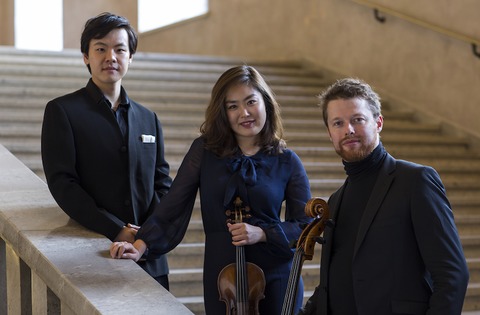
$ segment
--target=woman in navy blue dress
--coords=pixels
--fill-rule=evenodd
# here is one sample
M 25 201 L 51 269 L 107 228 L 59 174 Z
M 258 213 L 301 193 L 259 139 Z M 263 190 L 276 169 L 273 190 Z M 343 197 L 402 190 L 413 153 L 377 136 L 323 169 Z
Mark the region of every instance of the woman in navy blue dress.
M 204 297 L 206 314 L 225 314 L 226 304 L 219 299 L 217 280 L 220 271 L 227 265 L 235 262 L 235 246 L 244 246 L 246 259 L 263 269 L 266 281 L 265 298 L 259 301 L 260 314 L 272 315 L 280 314 L 287 286 L 294 251 L 290 248 L 289 243 L 300 236 L 302 225 L 310 222 L 304 211 L 305 205 L 311 196 L 308 178 L 299 157 L 285 145 L 279 107 L 270 89 L 262 77 L 253 67 L 239 66 L 227 70 L 218 80 L 213 88 L 211 100 L 206 112 L 205 121 L 201 127 L 201 136 L 193 142 L 180 167 L 168 193 L 154 212 L 138 231 L 135 243 L 113 243 L 110 250 L 112 257 L 138 259 L 145 254 L 151 256 L 161 255 L 173 249 L 182 240 L 189 222 L 198 189 L 200 193 L 202 219 L 206 236 L 204 263 Z M 244 205 L 249 207 L 251 216 L 241 223 L 227 224 L 226 209 L 233 209 L 232 203 L 238 196 Z M 302 304 L 303 292 L 303 282 L 299 283 L 296 313 Z M 281 214 L 283 201 L 285 205 L 284 221 Z

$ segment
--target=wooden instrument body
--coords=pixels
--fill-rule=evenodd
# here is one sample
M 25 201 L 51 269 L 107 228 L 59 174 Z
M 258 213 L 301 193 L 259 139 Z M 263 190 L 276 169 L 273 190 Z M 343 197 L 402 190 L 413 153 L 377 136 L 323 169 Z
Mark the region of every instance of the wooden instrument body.
M 245 295 L 241 293 L 237 294 L 236 275 L 236 264 L 230 264 L 223 268 L 218 277 L 218 286 L 220 294 L 220 299 L 226 303 L 227 310 L 226 314 L 234 315 L 249 314 L 259 314 L 258 304 L 260 300 L 264 298 L 265 282 L 264 274 L 261 268 L 254 264 L 247 262 L 246 265 L 246 272 L 248 276 L 247 283 L 248 290 L 244 291 L 248 294 Z

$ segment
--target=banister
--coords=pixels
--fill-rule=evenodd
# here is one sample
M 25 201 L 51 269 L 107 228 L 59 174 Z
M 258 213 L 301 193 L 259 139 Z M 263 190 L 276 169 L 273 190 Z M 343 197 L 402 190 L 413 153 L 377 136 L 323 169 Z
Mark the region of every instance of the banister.
M 88 230 L 71 220 L 57 205 L 44 182 L 0 144 L 0 223 L 0 281 L 0 314 L 48 314 L 70 314 L 74 315 L 109 314 L 193 314 L 190 310 L 167 291 L 134 262 L 130 260 L 110 259 L 108 249 L 111 242 L 103 236 Z
M 351 0 L 358 4 L 372 8 L 374 11 L 374 15 L 376 20 L 382 23 L 386 21 L 386 17 L 381 16 L 379 12 L 382 12 L 392 16 L 394 16 L 407 21 L 414 24 L 447 36 L 467 43 L 471 45 L 473 54 L 480 59 L 480 53 L 477 48 L 480 46 L 480 41 L 474 38 L 434 24 L 424 21 L 412 16 L 408 15 L 387 7 L 372 2 L 367 0 Z

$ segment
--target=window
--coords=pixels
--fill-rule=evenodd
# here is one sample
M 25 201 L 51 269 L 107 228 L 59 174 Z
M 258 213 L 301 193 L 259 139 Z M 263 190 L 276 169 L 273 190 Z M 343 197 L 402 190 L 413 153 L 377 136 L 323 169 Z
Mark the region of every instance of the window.
M 204 14 L 208 11 L 208 0 L 138 0 L 138 32 L 145 32 L 184 20 L 189 19 Z
M 63 0 L 15 0 L 14 5 L 15 43 L 15 47 L 19 49 L 28 49 L 61 51 L 63 48 Z M 208 11 L 208 0 L 138 0 L 138 32 L 144 32 L 204 14 Z
M 51 50 L 55 50 L 59 51 L 63 49 L 63 0 L 15 0 L 14 7 L 15 47 L 19 49 Z

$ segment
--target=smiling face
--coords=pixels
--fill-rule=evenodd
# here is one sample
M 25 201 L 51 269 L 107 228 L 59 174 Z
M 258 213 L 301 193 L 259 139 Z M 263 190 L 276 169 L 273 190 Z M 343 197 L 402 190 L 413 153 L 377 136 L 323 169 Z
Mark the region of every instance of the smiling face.
M 237 84 L 230 87 L 226 95 L 225 104 L 226 113 L 231 127 L 239 144 L 244 143 L 253 144 L 257 139 L 259 134 L 265 125 L 266 119 L 266 110 L 263 98 L 259 91 L 245 84 Z
M 117 28 L 109 32 L 105 37 L 98 39 L 92 39 L 89 45 L 88 56 L 84 54 L 84 60 L 85 64 L 90 66 L 93 82 L 102 90 L 110 88 L 117 84 L 121 84 L 121 81 L 127 71 L 132 58 L 129 50 L 128 41 L 128 34 L 126 30 L 122 28 Z
M 367 101 L 360 98 L 354 98 L 352 99 L 336 99 L 329 102 L 327 107 L 328 119 L 328 131 L 336 152 L 344 161 L 353 162 L 362 160 L 368 156 L 376 147 L 379 143 L 379 134 L 383 126 L 383 117 L 374 118 Z

